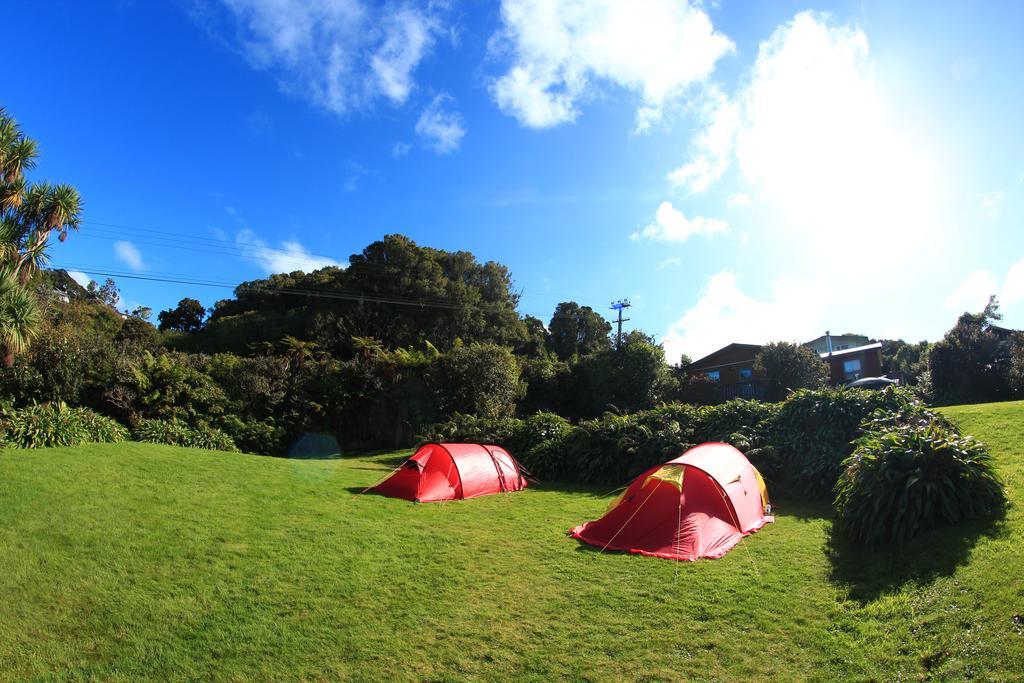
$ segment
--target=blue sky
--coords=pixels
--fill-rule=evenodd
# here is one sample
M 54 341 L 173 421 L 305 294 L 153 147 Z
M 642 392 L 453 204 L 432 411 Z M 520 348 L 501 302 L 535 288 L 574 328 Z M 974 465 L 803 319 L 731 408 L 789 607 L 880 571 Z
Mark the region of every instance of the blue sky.
M 1024 137 L 1021 133 L 1024 5 L 1019 3 L 735 2 L 692 4 L 676 0 L 369 3 L 364 0 L 212 0 L 89 3 L 11 2 L 4 12 L 14 69 L 7 69 L 0 101 L 42 145 L 36 177 L 76 184 L 86 200 L 83 230 L 52 250 L 54 263 L 71 269 L 235 283 L 277 271 L 340 263 L 386 233 L 401 232 L 428 246 L 469 251 L 508 265 L 522 294 L 521 310 L 547 320 L 558 301 L 572 299 L 603 311 L 613 299 L 631 298 L 630 323 L 664 340 L 669 359 L 706 354 L 728 341 L 805 340 L 826 330 L 937 340 L 964 309 L 979 310 L 989 294 L 1000 294 L 1007 325 L 1024 328 Z M 187 294 L 210 306 L 231 289 L 121 278 L 123 304 L 167 308 Z

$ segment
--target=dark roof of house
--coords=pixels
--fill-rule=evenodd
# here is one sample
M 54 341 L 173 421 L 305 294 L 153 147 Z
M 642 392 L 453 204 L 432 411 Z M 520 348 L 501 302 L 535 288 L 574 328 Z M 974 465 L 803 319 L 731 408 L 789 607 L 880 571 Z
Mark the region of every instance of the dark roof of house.
M 699 369 L 705 367 L 712 367 L 716 365 L 715 360 L 722 355 L 731 350 L 749 350 L 751 353 L 751 359 L 761 350 L 762 346 L 757 344 L 732 343 L 690 363 L 685 369 Z

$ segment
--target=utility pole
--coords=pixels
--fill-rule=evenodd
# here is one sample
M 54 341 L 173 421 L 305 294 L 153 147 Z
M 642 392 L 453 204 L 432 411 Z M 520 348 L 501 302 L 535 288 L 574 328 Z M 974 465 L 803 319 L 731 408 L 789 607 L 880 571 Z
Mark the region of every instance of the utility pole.
M 622 299 L 611 303 L 611 310 L 615 310 L 618 314 L 617 321 L 617 333 L 616 348 L 617 350 L 621 348 L 622 327 L 622 323 L 631 320 L 622 316 L 623 309 L 631 307 L 631 302 L 627 299 Z

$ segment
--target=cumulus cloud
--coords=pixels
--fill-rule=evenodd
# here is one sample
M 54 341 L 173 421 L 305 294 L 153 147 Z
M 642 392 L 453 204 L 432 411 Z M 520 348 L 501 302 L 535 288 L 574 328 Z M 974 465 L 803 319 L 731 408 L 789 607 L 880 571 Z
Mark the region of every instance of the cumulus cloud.
M 684 95 L 687 88 L 708 78 L 718 60 L 735 48 L 730 39 L 716 30 L 701 4 L 675 0 L 634 0 L 626 4 L 615 0 L 503 0 L 501 10 L 503 27 L 491 42 L 495 49 L 512 57 L 508 71 L 492 83 L 491 92 L 498 106 L 526 127 L 543 128 L 573 121 L 578 115 L 577 103 L 594 96 L 601 85 L 619 86 L 638 96 L 636 126 L 640 132 L 662 117 L 663 108 Z
M 887 107 L 876 82 L 866 34 L 859 27 L 836 24 L 826 15 L 806 11 L 779 27 L 761 44 L 752 70 L 731 97 L 710 87 L 702 114 L 704 125 L 693 139 L 688 161 L 669 175 L 671 180 L 694 194 L 708 190 L 732 167 L 738 171 L 739 190 L 751 193 L 777 213 L 781 229 L 795 233 L 807 255 L 832 254 L 852 232 L 861 240 L 883 239 L 892 252 L 915 244 L 943 221 L 937 209 L 941 195 L 925 145 L 914 141 L 912 130 L 900 129 Z
M 817 335 L 823 329 L 828 297 L 827 287 L 819 283 L 810 283 L 793 276 L 781 277 L 772 287 L 766 298 L 757 298 L 742 291 L 738 285 L 736 276 L 730 271 L 722 271 L 710 277 L 701 291 L 699 300 L 670 327 L 663 339 L 667 359 L 678 359 L 684 352 L 695 360 L 733 342 L 748 343 L 764 343 L 770 341 L 804 341 Z
M 727 206 L 730 208 L 750 208 L 752 205 L 752 201 L 749 195 L 743 192 L 732 195 L 727 201 Z
M 1024 300 L 1024 257 L 1011 265 L 1001 286 L 996 276 L 987 270 L 978 270 L 970 273 L 948 294 L 944 302 L 946 309 L 954 313 L 977 312 L 982 311 L 991 295 L 997 295 L 1001 306 L 1012 306 Z
M 1000 287 L 989 271 L 979 270 L 968 275 L 946 298 L 944 304 L 947 309 L 956 313 L 967 311 L 974 312 L 981 311 L 987 303 L 990 296 L 998 293 Z
M 701 234 L 710 235 L 726 232 L 728 228 L 727 222 L 721 219 L 707 218 L 700 216 L 688 218 L 668 201 L 663 201 L 657 210 L 654 222 L 649 224 L 631 235 L 633 241 L 644 239 L 655 241 L 684 242 L 692 236 Z
M 443 3 L 427 2 L 425 6 L 378 4 L 354 0 L 218 0 L 207 0 L 196 5 L 195 18 L 212 34 L 234 33 L 226 42 L 242 53 L 253 67 L 275 73 L 283 90 L 304 97 L 326 110 L 339 114 L 367 106 L 380 98 L 395 104 L 403 104 L 415 86 L 414 75 L 418 66 L 430 53 L 439 37 L 445 34 L 442 18 Z M 224 13 L 224 9 L 235 30 L 224 31 Z
M 114 252 L 117 257 L 134 271 L 141 271 L 147 269 L 140 250 L 133 244 L 127 241 L 118 240 L 113 243 Z
M 1012 305 L 1024 300 L 1024 257 L 1011 265 L 1000 293 L 1000 302 L 1007 306 Z
M 675 185 L 685 187 L 695 194 L 703 192 L 722 178 L 729 166 L 734 149 L 736 135 L 740 125 L 741 108 L 737 103 L 733 102 L 717 88 L 709 88 L 700 114 L 704 125 L 691 143 L 693 159 L 669 174 L 668 180 Z
M 393 144 L 391 152 L 394 158 L 400 158 L 406 156 L 411 149 L 411 145 L 402 141 L 398 141 Z
M 415 131 L 426 144 L 439 154 L 446 154 L 457 150 L 466 132 L 463 119 L 460 113 L 453 109 L 454 101 L 449 95 L 443 93 L 436 96 L 428 106 L 424 109 L 416 123 Z
M 281 242 L 280 248 L 269 247 L 265 241 L 257 237 L 251 230 L 243 229 L 236 236 L 235 241 L 243 257 L 261 266 L 268 274 L 285 273 L 296 271 L 310 272 L 329 266 L 344 266 L 339 262 L 327 257 L 312 254 L 296 240 L 286 240 Z
M 89 283 L 93 281 L 93 279 L 83 272 L 74 270 L 68 270 L 67 273 L 73 280 L 83 287 L 88 287 Z

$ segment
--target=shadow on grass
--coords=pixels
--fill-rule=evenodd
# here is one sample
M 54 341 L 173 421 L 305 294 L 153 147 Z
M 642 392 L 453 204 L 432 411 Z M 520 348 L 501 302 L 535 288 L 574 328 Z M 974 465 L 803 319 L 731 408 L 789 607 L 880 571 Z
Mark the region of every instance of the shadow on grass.
M 804 501 L 788 499 L 777 500 L 772 499 L 773 514 L 778 517 L 793 517 L 801 521 L 829 519 L 832 515 L 830 504 L 825 501 Z
M 849 598 L 864 604 L 907 585 L 924 586 L 941 577 L 948 576 L 968 561 L 972 549 L 981 538 L 998 538 L 1008 533 L 1003 516 L 995 518 L 967 520 L 955 525 L 931 530 L 903 545 L 872 548 L 850 542 L 838 533 L 833 525 L 825 552 L 832 564 L 830 581 L 847 588 Z
M 396 449 L 382 449 L 366 451 L 355 451 L 343 452 L 337 441 L 332 435 L 324 433 L 307 433 L 298 438 L 285 454 L 279 457 L 296 460 L 327 460 L 376 457 L 383 455 L 391 455 L 378 461 L 385 465 L 397 466 L 411 455 L 411 451 L 402 451 L 396 454 Z

